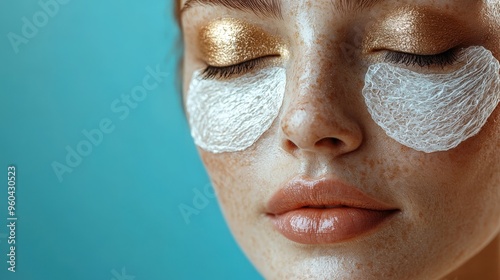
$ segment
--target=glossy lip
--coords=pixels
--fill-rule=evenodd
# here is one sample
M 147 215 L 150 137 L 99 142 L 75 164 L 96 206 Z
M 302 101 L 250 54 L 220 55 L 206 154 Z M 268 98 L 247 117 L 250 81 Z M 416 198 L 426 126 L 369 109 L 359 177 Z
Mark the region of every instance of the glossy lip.
M 372 232 L 400 210 L 368 196 L 356 188 L 335 180 L 325 178 L 314 181 L 299 178 L 291 181 L 279 190 L 269 201 L 267 205 L 267 215 L 272 221 L 276 230 L 289 239 L 295 242 L 305 244 L 318 244 L 339 243 Z

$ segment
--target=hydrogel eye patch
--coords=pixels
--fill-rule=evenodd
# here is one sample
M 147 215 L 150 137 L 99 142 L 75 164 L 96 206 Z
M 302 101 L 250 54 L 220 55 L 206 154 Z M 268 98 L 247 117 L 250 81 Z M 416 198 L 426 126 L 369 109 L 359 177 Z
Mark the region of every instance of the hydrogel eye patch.
M 201 71 L 196 71 L 189 87 L 186 104 L 192 136 L 196 145 L 209 152 L 216 153 L 241 151 L 250 147 L 268 130 L 279 113 L 284 98 L 286 79 L 285 68 L 271 67 L 227 81 L 203 79 Z
M 369 112 L 374 120 L 386 133 L 389 137 L 410 148 L 428 153 L 448 150 L 454 148 L 467 139 L 477 134 L 481 129 L 500 101 L 500 63 L 489 51 L 482 47 L 475 46 L 465 49 L 461 56 L 461 61 L 465 65 L 454 72 L 445 74 L 421 74 L 386 63 L 380 63 L 370 66 L 365 77 L 365 84 L 362 92 Z

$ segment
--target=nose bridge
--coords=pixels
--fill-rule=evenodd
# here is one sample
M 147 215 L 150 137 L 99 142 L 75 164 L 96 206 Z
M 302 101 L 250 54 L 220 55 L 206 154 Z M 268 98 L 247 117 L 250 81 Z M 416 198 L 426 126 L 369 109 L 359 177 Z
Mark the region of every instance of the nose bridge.
M 338 75 L 341 68 L 342 58 L 339 54 L 339 46 L 343 37 L 341 33 L 342 20 L 334 16 L 332 12 L 325 7 L 314 2 L 306 1 L 309 5 L 304 4 L 300 5 L 299 10 L 296 15 L 295 26 L 295 33 L 293 37 L 291 62 L 290 77 L 289 82 L 292 88 L 296 89 L 296 94 L 299 99 L 306 97 L 311 102 L 320 100 L 325 97 L 325 93 L 324 88 L 330 88 L 335 87 L 336 80 L 341 77 Z
M 299 86 L 305 89 L 320 82 L 323 83 L 327 82 L 327 77 L 332 75 L 335 71 L 334 60 L 335 51 L 333 42 L 335 38 L 329 38 L 325 35 L 316 31 L 312 40 L 304 41 L 296 45 L 296 56 L 294 57 L 295 61 L 292 62 L 294 70 L 296 76 L 294 80 L 300 82 Z
M 314 95 L 316 98 L 325 94 L 322 88 L 330 88 L 335 86 L 335 76 L 339 69 L 339 65 L 335 63 L 334 59 L 333 50 L 317 44 L 313 44 L 309 49 L 300 51 L 300 54 L 293 63 L 293 68 L 290 82 L 293 87 L 299 89 L 297 92 L 300 96 L 309 95 Z
M 331 21 L 326 21 L 322 19 L 311 19 L 309 16 L 309 20 L 304 20 L 297 27 L 288 67 L 286 96 L 280 121 L 284 147 L 289 150 L 328 151 L 329 154 L 342 154 L 356 149 L 361 143 L 362 133 L 359 125 L 347 114 L 349 99 L 349 89 L 356 79 L 350 74 L 339 47 L 342 36 L 335 28 Z
M 323 117 L 330 118 L 334 107 L 334 103 L 338 103 L 342 100 L 341 96 L 345 90 L 341 89 L 345 86 L 340 82 L 343 78 L 341 74 L 342 70 L 342 63 L 341 59 L 337 54 L 336 46 L 338 36 L 319 26 L 311 26 L 307 28 L 303 26 L 299 33 L 299 37 L 292 54 L 291 61 L 288 71 L 287 92 L 288 97 L 285 106 L 289 114 L 296 110 L 300 111 L 299 114 L 303 116 L 308 115 L 309 119 Z

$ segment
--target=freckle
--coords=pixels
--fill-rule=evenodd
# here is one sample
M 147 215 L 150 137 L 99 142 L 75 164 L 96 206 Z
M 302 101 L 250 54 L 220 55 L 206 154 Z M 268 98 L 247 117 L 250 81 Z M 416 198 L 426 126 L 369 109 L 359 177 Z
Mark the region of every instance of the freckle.
M 403 241 L 406 241 L 404 242 L 408 241 L 408 238 L 409 234 L 407 230 L 403 230 L 402 233 L 402 237 Z
M 394 179 L 400 174 L 400 169 L 398 165 L 395 165 L 391 171 L 391 173 L 389 179 L 393 180 Z
M 299 32 L 295 31 L 297 32 L 294 32 L 294 39 L 298 41 L 299 41 L 300 36 Z
M 400 151 L 404 152 L 408 150 L 408 148 L 404 146 L 401 145 L 400 147 Z
M 255 238 L 255 236 L 251 236 L 250 239 L 251 239 L 251 243 L 255 246 L 257 246 L 257 244 L 259 244 Z
M 418 215 L 420 219 L 423 219 L 424 218 L 424 214 L 421 212 L 420 211 Z
M 404 166 L 403 169 L 403 173 L 409 173 L 410 170 L 408 166 Z
M 378 243 L 376 243 L 374 247 L 375 251 L 380 251 L 384 249 L 385 249 L 383 245 Z

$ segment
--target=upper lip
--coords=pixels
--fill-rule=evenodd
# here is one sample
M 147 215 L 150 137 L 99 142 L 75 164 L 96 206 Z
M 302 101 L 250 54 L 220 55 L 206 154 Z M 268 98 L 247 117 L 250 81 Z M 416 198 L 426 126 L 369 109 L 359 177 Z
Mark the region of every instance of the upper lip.
M 266 209 L 268 214 L 275 215 L 279 215 L 284 213 L 302 208 L 322 208 L 345 207 L 359 208 L 363 209 L 381 211 L 398 210 L 385 203 L 370 197 L 355 187 L 348 185 L 340 181 L 325 178 L 317 180 L 307 180 L 303 178 L 298 178 L 290 181 L 277 191 L 268 202 Z

